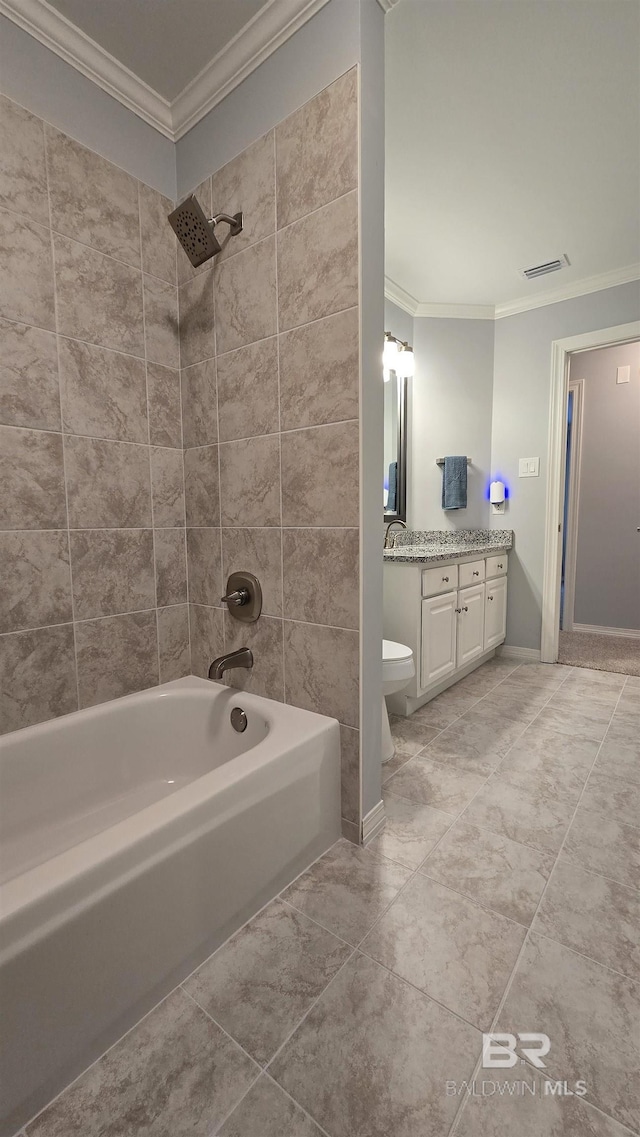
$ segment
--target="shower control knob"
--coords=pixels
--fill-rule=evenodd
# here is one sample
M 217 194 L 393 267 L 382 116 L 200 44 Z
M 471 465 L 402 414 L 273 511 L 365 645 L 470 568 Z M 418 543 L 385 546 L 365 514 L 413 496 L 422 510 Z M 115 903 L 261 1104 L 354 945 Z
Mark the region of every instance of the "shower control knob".
M 262 609 L 262 592 L 260 584 L 256 577 L 251 572 L 239 571 L 230 574 L 227 581 L 226 594 L 222 598 L 221 602 L 227 605 L 228 614 L 236 620 L 243 622 L 254 622 L 258 620 Z
M 247 604 L 250 599 L 250 594 L 248 589 L 244 588 L 240 588 L 221 598 L 221 603 L 225 603 L 230 606 L 234 605 L 238 606 Z

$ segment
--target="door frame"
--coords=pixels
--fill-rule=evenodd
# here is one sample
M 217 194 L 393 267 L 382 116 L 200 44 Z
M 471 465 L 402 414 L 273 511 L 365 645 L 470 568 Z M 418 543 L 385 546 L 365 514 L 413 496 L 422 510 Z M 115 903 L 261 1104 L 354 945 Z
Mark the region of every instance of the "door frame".
M 564 577 L 564 598 L 562 630 L 572 631 L 574 623 L 575 581 L 576 572 L 579 504 L 581 465 L 583 412 L 584 400 L 584 379 L 571 379 L 569 370 L 567 393 L 574 392 L 569 473 L 567 516 L 565 570 Z
M 567 433 L 566 412 L 568 389 L 569 357 L 575 353 L 632 341 L 640 338 L 640 320 L 558 340 L 552 342 L 551 363 L 551 387 L 548 444 L 548 473 L 545 518 L 545 542 L 542 605 L 541 662 L 556 663 L 558 658 L 563 510 L 565 490 L 566 442 Z

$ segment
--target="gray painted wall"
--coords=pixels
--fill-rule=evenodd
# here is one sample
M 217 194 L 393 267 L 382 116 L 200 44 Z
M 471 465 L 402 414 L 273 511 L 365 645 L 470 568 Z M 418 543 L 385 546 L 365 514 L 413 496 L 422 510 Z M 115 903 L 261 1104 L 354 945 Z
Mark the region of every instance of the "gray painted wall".
M 185 135 L 176 143 L 178 196 L 184 196 L 201 182 L 211 170 L 219 168 L 332 82 L 360 60 L 360 4 L 369 5 L 373 0 L 332 0 Z
M 515 549 L 510 559 L 507 640 L 509 645 L 540 649 L 547 473 L 547 462 L 552 341 L 637 320 L 640 309 L 640 286 L 635 282 L 500 319 L 495 322 L 494 403 L 492 434 L 492 468 L 496 475 L 503 475 L 511 493 L 504 517 L 492 517 L 491 526 L 515 530 Z M 538 478 L 518 479 L 518 458 L 540 456 L 540 474 Z
M 412 457 L 408 488 L 408 525 L 416 529 L 453 529 L 487 527 L 489 522 L 489 508 L 486 491 L 491 471 L 491 442 L 494 322 L 490 321 L 416 317 L 413 321 L 415 361 L 411 423 Z M 436 465 L 436 458 L 449 454 L 466 454 L 473 460 L 468 472 L 468 506 L 466 510 L 443 511 L 441 507 L 442 469 Z
M 636 342 L 577 354 L 570 359 L 570 378 L 583 380 L 583 414 L 574 617 L 576 623 L 626 629 L 640 629 L 640 511 L 640 343 Z M 616 385 L 616 368 L 630 365 L 630 382 Z
M 176 199 L 176 157 L 174 144 L 4 16 L 0 16 L 0 91 L 22 106 L 171 199 Z

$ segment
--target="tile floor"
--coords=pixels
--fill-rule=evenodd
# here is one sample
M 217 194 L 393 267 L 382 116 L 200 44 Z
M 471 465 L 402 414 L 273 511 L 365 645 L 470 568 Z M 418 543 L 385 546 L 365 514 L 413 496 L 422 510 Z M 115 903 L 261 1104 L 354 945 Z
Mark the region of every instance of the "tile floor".
M 618 1137 L 637 1132 L 640 1121 L 639 1037 L 640 998 L 640 680 L 620 675 L 494 659 L 407 720 L 395 720 L 396 756 L 385 769 L 386 829 L 365 851 L 341 840 L 250 921 L 25 1129 L 27 1137 L 420 1137 L 499 1137 Z M 552 1042 L 544 1073 L 527 1064 L 499 1071 L 481 1069 L 481 1031 L 544 1031 Z M 572 1084 L 584 1079 L 586 1098 L 545 1094 L 545 1076 Z M 501 1093 L 481 1093 L 481 1086 L 500 1081 Z M 474 1096 L 459 1085 L 477 1079 Z

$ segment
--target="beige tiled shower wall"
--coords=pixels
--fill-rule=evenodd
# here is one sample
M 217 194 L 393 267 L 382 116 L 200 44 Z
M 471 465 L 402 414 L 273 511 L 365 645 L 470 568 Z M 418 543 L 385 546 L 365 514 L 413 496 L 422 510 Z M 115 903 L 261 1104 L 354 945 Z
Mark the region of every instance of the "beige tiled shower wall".
M 359 419 L 358 156 L 357 72 L 355 67 L 194 190 L 205 211 L 245 212 L 244 232 L 229 241 L 217 260 L 194 271 L 180 248 L 178 255 L 189 596 L 193 671 L 204 677 L 211 660 L 225 650 L 249 645 L 255 656 L 254 670 L 229 673 L 229 683 L 339 719 L 342 728 L 344 832 L 357 840 L 359 817 Z M 219 604 L 228 574 L 241 568 L 255 573 L 263 586 L 263 614 L 256 625 L 238 624 Z
M 166 218 L 171 202 L 5 98 L 0 98 L 0 729 L 5 732 L 181 676 L 190 672 L 179 355 L 176 245 Z

